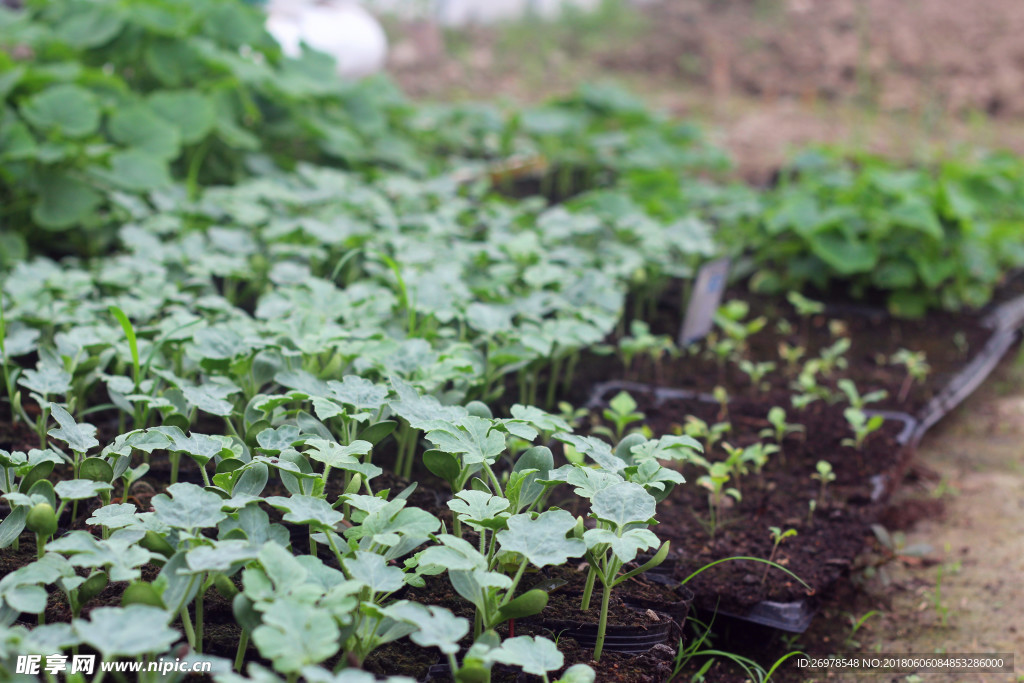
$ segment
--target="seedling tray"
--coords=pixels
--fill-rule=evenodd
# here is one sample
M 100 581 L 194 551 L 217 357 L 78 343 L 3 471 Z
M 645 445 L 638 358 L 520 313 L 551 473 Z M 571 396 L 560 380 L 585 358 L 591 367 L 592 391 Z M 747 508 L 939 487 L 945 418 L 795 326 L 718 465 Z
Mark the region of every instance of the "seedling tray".
M 852 341 L 846 357 L 851 366 L 838 374 L 852 379 L 861 393 L 884 388 L 889 396 L 874 407 L 910 413 L 921 423 L 913 443 L 984 381 L 1015 341 L 1024 321 L 1024 295 L 1019 293 L 1024 281 L 1024 274 L 1005 287 L 1000 300 L 979 313 L 950 314 L 938 311 L 921 320 L 900 320 L 875 307 L 846 303 L 829 303 L 822 314 L 803 319 L 782 299 L 732 291 L 724 299 L 741 298 L 750 304 L 749 320 L 762 314 L 768 318 L 768 326 L 750 338 L 749 358 L 756 362 L 772 361 L 784 365 L 778 354 L 779 343 L 808 347 L 804 360 L 836 341 L 829 329 L 830 322 L 839 321 Z M 635 378 L 704 392 L 721 383 L 732 395 L 753 395 L 749 379 L 729 362 L 723 377 L 709 358 L 686 356 L 676 361 L 668 361 L 656 370 L 641 367 Z M 898 400 L 906 373 L 902 366 L 885 363 L 900 348 L 924 352 L 932 370 L 923 383 L 914 382 L 904 400 Z M 788 384 L 791 378 L 778 371 L 766 377 L 777 399 L 789 394 Z M 784 335 L 775 327 L 778 320 L 788 320 L 794 331 Z
M 797 490 L 776 495 L 766 483 L 765 492 L 749 488 L 754 482 L 744 479 L 745 498 L 739 506 L 752 520 L 741 519 L 742 526 L 766 530 L 769 525 L 799 529 L 801 534 L 787 542 L 799 550 L 801 542 L 808 544 L 805 552 L 787 553 L 798 575 L 800 566 L 814 573 L 810 582 L 816 595 L 825 590 L 846 571 L 863 546 L 863 540 L 908 463 L 909 444 L 918 427 L 914 416 L 891 411 L 881 411 L 887 422 L 881 433 L 869 440 L 864 454 L 838 448 L 839 433 L 835 446 L 800 455 L 796 444 L 787 447 L 795 452 L 786 466 L 798 471 L 820 458 L 832 462 L 839 476 L 836 496 L 845 500 L 834 509 L 821 512 L 827 518 L 806 529 L 791 508 L 780 506 L 777 497 L 806 497 L 807 491 L 796 476 L 766 475 L 766 480 L 782 486 L 795 486 Z M 749 600 L 750 593 L 773 592 L 757 588 L 766 565 L 749 562 L 730 562 L 719 565 L 694 579 L 698 607 L 707 610 L 715 609 L 717 600 L 708 589 L 723 597 L 717 613 L 790 632 L 804 632 L 817 609 L 816 599 L 802 590 L 781 590 L 781 595 Z M 705 421 L 712 419 L 706 413 L 720 408 L 711 396 L 683 389 L 659 387 L 632 382 L 616 381 L 595 386 L 588 405 L 591 409 L 601 409 L 612 396 L 623 390 L 632 395 L 660 432 L 670 431 L 669 419 L 682 423 L 684 414 L 703 412 Z M 674 549 L 682 551 L 684 545 L 692 552 L 708 539 L 707 532 L 682 510 L 670 507 L 679 496 L 673 495 L 657 532 L 672 541 Z M 735 537 L 752 541 L 753 548 L 734 544 L 734 551 L 719 555 L 713 549 L 697 561 L 683 562 L 673 577 L 677 582 L 705 563 L 733 555 L 768 557 L 771 542 L 745 530 Z M 758 430 L 757 417 L 767 415 L 771 402 L 736 401 L 737 445 L 745 445 Z M 844 417 L 835 418 L 836 409 L 823 409 L 824 413 L 813 420 L 831 434 L 844 428 Z M 719 572 L 735 574 L 733 581 L 718 582 L 702 580 Z M 762 509 L 749 503 L 763 493 Z M 789 509 L 780 519 L 768 518 L 776 511 Z M 691 505 L 700 496 L 686 489 Z M 702 540 L 693 545 L 694 534 Z

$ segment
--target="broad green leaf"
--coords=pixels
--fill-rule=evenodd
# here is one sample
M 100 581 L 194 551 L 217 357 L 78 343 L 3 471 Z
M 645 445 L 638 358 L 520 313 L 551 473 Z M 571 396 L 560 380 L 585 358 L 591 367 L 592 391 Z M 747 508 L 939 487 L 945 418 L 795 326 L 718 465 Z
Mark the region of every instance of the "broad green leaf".
M 170 527 L 188 530 L 213 527 L 226 517 L 226 513 L 222 510 L 223 500 L 215 493 L 207 491 L 193 484 L 181 482 L 169 486 L 166 490 L 170 497 L 166 494 L 159 494 L 151 499 L 151 503 L 159 520 Z
M 565 537 L 576 526 L 576 519 L 566 510 L 550 510 L 533 519 L 528 515 L 514 515 L 507 520 L 508 529 L 497 532 L 497 540 L 503 551 L 520 553 L 539 569 L 549 565 L 559 566 L 566 563 L 569 557 L 580 557 L 586 552 L 586 546 L 581 539 Z
M 555 439 L 573 446 L 576 450 L 592 459 L 605 470 L 612 473 L 619 472 L 627 466 L 626 462 L 613 454 L 610 444 L 597 437 L 589 436 L 582 436 L 574 434 L 560 432 L 553 435 Z
M 655 516 L 656 500 L 641 485 L 630 482 L 624 482 L 610 486 L 599 491 L 593 496 L 591 509 L 593 514 L 600 519 L 611 523 L 619 528 L 623 528 L 630 524 L 639 523 L 645 523 Z
M 344 559 L 344 566 L 351 578 L 362 583 L 373 593 L 397 591 L 405 585 L 404 573 L 400 568 L 388 565 L 384 557 L 375 553 L 362 551 L 356 551 L 355 556 Z
M 824 261 L 839 274 L 846 275 L 870 272 L 877 264 L 879 255 L 875 245 L 849 237 L 840 228 L 815 234 L 809 237 L 809 242 L 812 252 Z
M 527 673 L 539 676 L 546 676 L 548 672 L 560 669 L 564 663 L 564 657 L 555 644 L 546 638 L 535 636 L 518 636 L 513 638 L 506 639 L 501 645 L 490 653 L 490 658 L 496 662 L 521 668 Z
M 98 539 L 85 531 L 73 531 L 49 542 L 46 550 L 68 555 L 70 564 L 75 567 L 98 568 L 106 568 L 111 581 L 132 581 L 141 578 L 141 566 L 150 561 L 155 555 L 138 544 L 145 535 L 145 531 L 133 529 L 118 529 L 106 540 Z
M 347 375 L 340 381 L 332 380 L 327 382 L 330 392 L 330 396 L 343 404 L 351 406 L 363 411 L 377 411 L 387 403 L 388 391 L 387 387 L 372 382 L 366 379 L 352 375 Z
M 63 19 L 55 28 L 56 36 L 75 49 L 87 49 L 96 48 L 106 44 L 121 32 L 124 26 L 123 16 L 108 7 L 97 4 L 88 4 L 78 7 Z
M 184 90 L 158 91 L 149 96 L 148 103 L 156 114 L 178 129 L 183 144 L 190 145 L 199 142 L 211 132 L 216 122 L 216 111 L 212 101 L 198 91 Z
M 460 418 L 457 425 L 451 425 L 429 432 L 426 437 L 440 450 L 450 453 L 463 455 L 463 461 L 467 464 L 492 463 L 505 451 L 505 439 L 502 433 L 493 429 L 494 421 L 471 416 Z
M 265 499 L 268 504 L 278 509 L 286 510 L 283 520 L 298 524 L 311 524 L 323 528 L 331 529 L 343 520 L 344 516 L 340 513 L 335 511 L 324 499 L 305 495 L 294 495 L 289 497 L 273 496 Z
M 324 610 L 305 604 L 288 600 L 274 602 L 274 608 L 263 612 L 263 622 L 251 635 L 262 656 L 272 661 L 276 669 L 285 673 L 296 672 L 309 665 L 317 664 L 333 656 L 341 646 L 340 632 L 334 620 L 325 617 Z
M 71 390 L 72 375 L 62 368 L 49 363 L 39 363 L 36 370 L 28 369 L 24 370 L 18 380 L 18 384 L 43 396 L 64 395 Z
M 121 189 L 133 192 L 145 192 L 170 186 L 171 182 L 167 160 L 144 149 L 131 149 L 114 153 L 109 157 L 109 168 L 94 167 L 91 169 L 94 174 Z
M 635 558 L 638 551 L 658 546 L 660 542 L 656 535 L 648 529 L 633 529 L 623 532 L 621 536 L 607 529 L 590 529 L 584 532 L 584 538 L 587 548 L 592 548 L 598 545 L 605 544 L 610 545 L 613 552 L 622 563 L 632 562 Z
M 508 509 L 510 504 L 508 500 L 482 491 L 467 490 L 456 493 L 454 498 L 447 503 L 448 507 L 458 516 L 460 520 L 477 530 L 486 529 L 494 530 L 504 528 L 509 515 Z
M 103 201 L 103 197 L 93 187 L 78 179 L 59 171 L 54 170 L 40 172 L 40 184 L 39 197 L 32 211 L 33 220 L 43 228 L 55 230 L 72 227 L 82 222 L 92 214 Z
M 137 521 L 136 514 L 137 512 L 136 505 L 129 503 L 107 505 L 96 509 L 90 517 L 86 520 L 87 524 L 97 525 L 105 527 L 109 529 L 115 529 L 134 525 Z
M 294 425 L 286 424 L 274 429 L 265 429 L 258 434 L 256 438 L 257 442 L 261 449 L 271 454 L 276 454 L 303 441 L 303 437 L 301 437 L 299 428 Z
M 370 453 L 372 446 L 369 442 L 357 440 L 346 446 L 342 446 L 336 442 L 322 439 L 308 439 L 305 444 L 313 448 L 305 452 L 307 456 L 316 461 L 323 463 L 327 466 L 360 472 L 369 477 L 375 477 L 383 471 L 376 466 L 364 464 L 357 456 L 362 456 Z
M 108 483 L 82 479 L 60 480 L 54 487 L 56 494 L 63 500 L 79 500 L 92 498 L 98 495 L 102 491 L 110 491 L 113 487 Z
M 25 119 L 35 127 L 45 132 L 58 132 L 68 137 L 79 138 L 92 134 L 99 128 L 101 112 L 95 95 L 87 89 L 71 84 L 60 84 L 52 86 L 33 96 L 21 105 L 21 112 Z
M 51 415 L 59 424 L 59 428 L 52 429 L 48 432 L 49 436 L 67 443 L 70 449 L 78 453 L 84 453 L 100 444 L 95 437 L 96 427 L 87 423 L 78 424 L 70 414 L 59 404 L 50 403 Z
M 29 510 L 29 506 L 19 506 L 10 511 L 10 512 L 0 524 L 0 549 L 8 547 L 18 538 L 25 527 L 25 520 Z
M 161 609 L 146 605 L 130 605 L 126 607 L 102 607 L 91 610 L 88 621 L 81 619 L 75 619 L 72 626 L 79 637 L 98 651 L 108 660 L 118 656 L 136 657 L 151 653 L 163 653 L 180 638 L 179 633 L 167 625 L 172 615 Z
M 234 566 L 249 562 L 257 557 L 260 547 L 247 540 L 224 540 L 216 542 L 212 545 L 201 545 L 188 551 L 185 559 L 189 569 L 194 573 L 209 572 L 228 573 Z
M 469 633 L 469 621 L 464 618 L 455 616 L 449 609 L 434 605 L 423 605 L 411 602 L 393 606 L 408 612 L 408 619 L 420 628 L 410 636 L 411 640 L 422 647 L 436 647 L 444 654 L 455 654 L 460 650 L 459 642 Z
M 432 449 L 425 452 L 423 456 L 423 462 L 429 471 L 447 482 L 454 488 L 456 482 L 461 472 L 461 468 L 458 460 L 455 455 L 440 450 Z
M 441 534 L 436 538 L 443 544 L 429 547 L 420 554 L 420 567 L 435 566 L 450 570 L 465 570 L 486 569 L 487 561 L 482 554 L 468 542 L 458 537 L 446 534 Z

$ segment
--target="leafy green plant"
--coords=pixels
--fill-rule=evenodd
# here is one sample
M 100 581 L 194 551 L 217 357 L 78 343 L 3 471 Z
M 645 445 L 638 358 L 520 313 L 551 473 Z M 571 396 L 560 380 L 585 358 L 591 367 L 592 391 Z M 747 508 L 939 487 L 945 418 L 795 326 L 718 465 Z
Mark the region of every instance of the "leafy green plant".
M 788 435 L 804 433 L 805 429 L 803 425 L 797 424 L 789 424 L 786 420 L 786 412 L 784 408 L 778 406 L 774 406 L 768 411 L 767 420 L 772 427 L 761 430 L 759 434 L 761 438 L 771 438 L 775 440 L 782 462 L 785 463 L 785 454 L 784 441 Z
M 926 359 L 925 351 L 914 352 L 901 348 L 890 357 L 888 362 L 892 365 L 904 365 L 907 374 L 901 385 L 897 398 L 898 402 L 903 403 L 905 402 L 914 383 L 923 384 L 930 373 L 931 368 Z
M 645 415 L 637 410 L 637 403 L 627 392 L 621 391 L 609 401 L 608 406 L 602 413 L 604 419 L 612 423 L 613 429 L 602 426 L 595 427 L 594 432 L 605 435 L 617 442 L 621 441 L 630 425 L 643 421 Z
M 873 391 L 863 395 L 860 394 L 852 380 L 844 378 L 839 380 L 837 383 L 838 388 L 844 393 L 851 407 L 862 411 L 868 404 L 884 400 L 888 395 L 885 390 L 881 390 Z
M 589 609 L 595 578 L 603 587 L 594 660 L 600 661 L 606 632 L 611 590 L 630 578 L 661 564 L 668 555 L 669 542 L 663 544 L 651 559 L 636 568 L 622 574 L 618 573 L 624 565 L 634 560 L 639 551 L 658 546 L 659 540 L 649 528 L 655 515 L 656 501 L 642 486 L 631 482 L 620 482 L 596 492 L 591 499 L 591 515 L 597 522 L 597 528 L 584 530 L 576 527 L 586 545 L 586 556 L 589 564 L 588 577 L 581 605 L 583 612 Z
M 776 369 L 776 364 L 772 362 L 760 362 L 756 363 L 746 360 L 741 360 L 738 365 L 741 371 L 749 377 L 751 384 L 756 391 L 763 392 L 767 391 L 771 387 L 763 381 L 765 377 Z
M 917 317 L 932 309 L 960 310 L 985 305 L 1006 272 L 1020 264 L 1023 254 L 1015 247 L 1001 249 L 1020 221 L 1019 187 L 1012 181 L 1023 173 L 1020 162 L 1005 155 L 953 160 L 910 168 L 864 153 L 851 158 L 833 150 L 803 152 L 782 174 L 779 187 L 768 200 L 762 220 L 734 226 L 733 239 L 744 239 L 751 248 L 756 271 L 750 283 L 758 291 L 773 292 L 817 290 L 823 292 L 839 287 L 858 299 L 876 290 L 884 293 L 890 312 L 903 317 Z
M 850 446 L 858 450 L 862 450 L 867 439 L 871 434 L 879 430 L 884 423 L 885 419 L 882 415 L 874 415 L 869 417 L 863 410 L 852 407 L 844 409 L 843 415 L 854 434 L 854 438 L 843 438 L 842 445 Z
M 769 528 L 773 543 L 772 550 L 768 558 L 768 562 L 773 562 L 779 546 L 787 538 L 797 536 L 797 531 L 794 529 L 788 529 L 784 531 L 779 527 L 773 526 Z M 767 565 L 761 580 L 762 586 L 766 580 L 771 565 Z
M 714 540 L 717 529 L 720 525 L 726 497 L 729 497 L 739 502 L 743 497 L 736 487 L 725 487 L 730 479 L 730 467 L 724 462 L 702 463 L 706 470 L 706 474 L 700 476 L 696 483 L 708 490 L 709 517 L 708 524 L 708 534 Z
M 826 461 L 822 460 L 817 462 L 815 472 L 810 475 L 812 479 L 819 481 L 820 485 L 819 493 L 816 504 L 811 511 L 812 515 L 815 508 L 825 506 L 828 485 L 836 480 L 836 476 L 830 463 Z

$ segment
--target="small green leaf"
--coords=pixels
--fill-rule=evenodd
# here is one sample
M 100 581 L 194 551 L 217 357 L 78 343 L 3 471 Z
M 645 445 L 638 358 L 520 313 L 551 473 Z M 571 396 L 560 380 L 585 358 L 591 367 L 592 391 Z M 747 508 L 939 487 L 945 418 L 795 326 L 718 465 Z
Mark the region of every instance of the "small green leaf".
M 80 453 L 84 453 L 100 444 L 95 437 L 97 427 L 86 423 L 78 424 L 70 414 L 59 404 L 50 403 L 51 416 L 59 423 L 59 428 L 51 429 L 47 434 L 56 439 L 66 442 L 71 450 Z
M 500 621 L 504 621 L 529 617 L 538 614 L 546 607 L 549 596 L 545 591 L 538 589 L 532 589 L 518 596 L 499 608 L 498 617 Z
M 512 638 L 506 639 L 501 646 L 491 652 L 490 657 L 493 661 L 522 668 L 526 673 L 545 677 L 549 671 L 560 669 L 564 663 L 564 657 L 553 642 L 545 638 L 537 636 L 519 636 Z
M 457 458 L 455 455 L 435 449 L 427 450 L 423 455 L 423 463 L 430 472 L 449 483 L 455 489 L 455 483 L 459 477 L 460 473 L 460 466 Z

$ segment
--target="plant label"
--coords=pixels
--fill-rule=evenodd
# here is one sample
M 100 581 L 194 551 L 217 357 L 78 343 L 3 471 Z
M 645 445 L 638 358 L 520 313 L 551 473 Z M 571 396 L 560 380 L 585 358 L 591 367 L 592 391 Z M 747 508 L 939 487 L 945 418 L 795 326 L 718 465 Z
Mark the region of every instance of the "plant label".
M 722 258 L 704 264 L 698 272 L 687 308 L 685 318 L 678 337 L 679 346 L 684 347 L 706 336 L 712 327 L 714 314 L 720 306 L 730 266 L 730 258 Z

